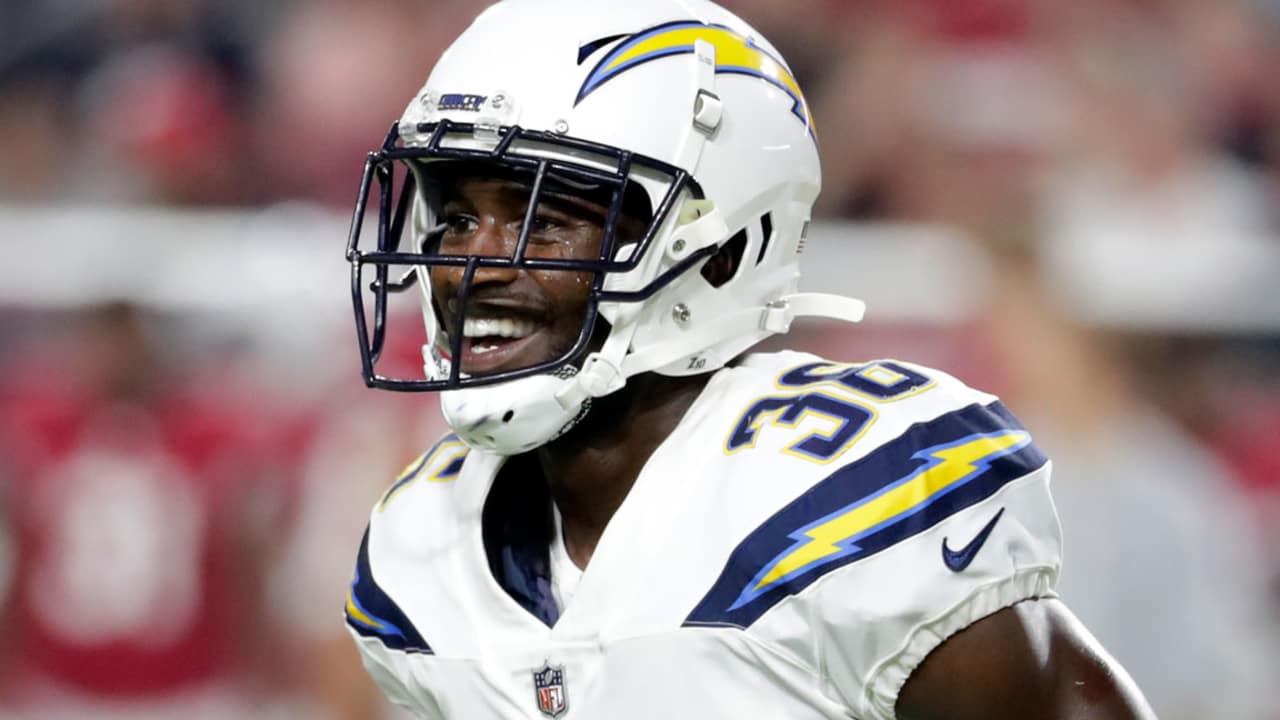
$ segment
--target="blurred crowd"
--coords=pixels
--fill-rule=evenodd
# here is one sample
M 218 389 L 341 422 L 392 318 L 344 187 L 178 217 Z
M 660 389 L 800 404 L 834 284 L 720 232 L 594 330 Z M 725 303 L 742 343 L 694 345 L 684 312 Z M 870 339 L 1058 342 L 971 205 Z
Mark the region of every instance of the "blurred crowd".
M 1258 206 L 1280 194 L 1280 95 L 1273 73 L 1280 59 L 1280 4 L 1272 0 L 1086 0 L 1070 3 L 1029 0 L 810 0 L 799 7 L 773 0 L 731 0 L 726 3 L 775 40 L 813 102 L 828 169 L 822 207 L 827 214 L 862 219 L 965 220 L 999 217 L 992 203 L 1027 204 L 1036 177 L 1105 185 L 1078 189 L 1123 192 L 1152 204 L 1152 194 L 1201 191 L 1195 182 L 1222 183 L 1214 200 L 1242 213 L 1241 224 L 1257 220 Z M 267 203 L 302 196 L 345 208 L 354 193 L 351 169 L 383 135 L 443 48 L 486 3 L 482 0 L 311 0 L 263 4 L 243 0 L 9 0 L 0 11 L 0 196 L 9 201 L 128 201 L 190 205 Z
M 949 227 L 987 259 L 982 306 L 963 322 L 870 323 L 850 331 L 814 326 L 785 341 L 841 359 L 896 356 L 941 367 L 1004 396 L 1055 459 L 1055 491 L 1068 540 L 1062 595 L 1138 679 L 1164 720 L 1280 718 L 1274 679 L 1280 656 L 1280 93 L 1280 0 L 724 0 L 780 47 L 814 107 L 826 175 L 819 210 L 824 221 Z M 259 341 L 171 309 L 140 306 L 126 297 L 81 308 L 0 307 L 0 612 L 10 629 L 0 639 L 0 718 L 368 718 L 384 712 L 339 624 L 343 595 L 366 512 L 384 485 L 441 429 L 431 398 L 372 393 L 359 385 L 355 352 L 318 352 L 287 377 L 255 361 Z M 303 201 L 345 213 L 353 202 L 364 153 L 377 145 L 444 47 L 487 2 L 478 0 L 7 0 L 0 4 L 0 206 L 109 205 L 258 208 Z M 350 330 L 333 327 L 333 346 L 346 349 Z M 320 238 L 339 259 L 344 237 Z

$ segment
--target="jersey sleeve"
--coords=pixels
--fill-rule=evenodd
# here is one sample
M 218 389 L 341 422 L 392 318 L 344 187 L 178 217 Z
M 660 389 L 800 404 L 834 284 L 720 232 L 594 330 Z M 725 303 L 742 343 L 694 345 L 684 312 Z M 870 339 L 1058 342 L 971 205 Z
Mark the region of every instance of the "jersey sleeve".
M 408 665 L 402 660 L 405 654 L 424 653 L 429 655 L 432 651 L 399 607 L 376 582 L 370 554 L 370 531 L 366 531 L 358 552 L 355 571 L 344 608 L 344 619 L 355 642 L 365 669 L 389 701 L 413 713 L 416 717 L 432 720 L 442 717 L 431 698 L 421 691 L 415 692 L 418 685 L 413 682 Z
M 998 610 L 1028 599 L 1053 597 L 1061 560 L 1061 533 L 1049 490 L 1050 463 L 1012 416 L 998 403 L 961 411 L 966 422 L 953 426 L 954 413 L 916 429 L 916 437 L 907 441 L 910 463 L 898 465 L 906 450 L 879 468 L 891 481 L 862 507 L 871 516 L 840 530 L 834 543 L 865 557 L 829 574 L 813 595 L 815 640 L 819 665 L 832 692 L 860 718 L 892 720 L 899 691 L 924 658 L 950 636 Z M 808 530 L 807 538 L 820 537 L 850 518 L 847 509 Z M 849 529 L 879 522 L 886 526 L 852 542 L 846 539 Z
M 884 381 L 889 388 L 862 438 L 848 441 L 850 460 L 820 467 L 813 482 L 760 523 L 732 551 L 719 577 L 685 622 L 692 626 L 741 628 L 814 669 L 829 696 L 861 720 L 892 719 L 897 695 L 913 670 L 946 638 L 993 612 L 1026 599 L 1052 596 L 1060 565 L 1060 530 L 1048 487 L 1050 464 L 1025 428 L 993 396 L 970 389 L 946 374 L 900 363 L 882 363 L 859 370 L 861 377 Z M 808 382 L 802 389 L 830 394 L 859 389 L 835 366 L 805 365 L 781 375 L 779 386 Z M 763 438 L 753 464 L 779 463 L 767 473 L 773 478 L 817 466 L 805 457 L 777 461 Z M 831 392 L 814 383 L 832 376 L 843 386 Z M 884 367 L 893 372 L 874 377 L 869 369 Z M 783 443 L 812 430 L 798 428 Z M 910 380 L 919 387 L 897 388 Z M 783 399 L 793 403 L 808 396 Z
M 438 547 L 450 541 L 438 532 L 454 509 L 448 499 L 468 455 L 468 449 L 454 434 L 447 434 L 411 463 L 394 480 L 370 513 L 369 525 L 360 544 L 344 609 L 345 623 L 356 644 L 366 670 L 391 702 L 426 720 L 444 717 L 430 686 L 423 676 L 422 658 L 436 653 L 417 623 L 442 622 L 419 605 L 415 609 L 413 588 L 423 582 L 430 583 L 430 569 L 420 564 L 423 558 L 436 555 L 424 546 Z
M 387 661 L 385 650 L 356 635 L 356 642 L 364 668 L 388 700 L 395 705 L 402 708 L 423 720 L 442 720 L 443 716 L 436 712 L 431 712 L 423 708 L 410 691 L 409 687 L 396 671 L 393 665 Z

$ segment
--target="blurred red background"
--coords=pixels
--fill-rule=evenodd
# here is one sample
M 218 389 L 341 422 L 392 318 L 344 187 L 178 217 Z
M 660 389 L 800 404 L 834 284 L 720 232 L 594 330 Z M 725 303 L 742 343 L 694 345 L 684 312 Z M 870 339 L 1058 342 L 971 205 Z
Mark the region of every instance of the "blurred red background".
M 9 0 L 0 7 L 0 373 L 0 605 L 9 629 L 0 639 L 0 716 L 20 718 L 365 718 L 391 715 L 364 676 L 340 622 L 340 608 L 366 510 L 394 474 L 441 431 L 434 398 L 368 392 L 359 381 L 342 250 L 364 153 L 376 146 L 446 45 L 486 3 L 472 0 L 95 0 Z M 1273 673 L 1280 656 L 1280 88 L 1280 4 L 1273 0 L 810 0 L 737 0 L 726 3 L 767 35 L 790 61 L 815 110 L 826 174 L 820 214 L 807 254 L 807 286 L 866 298 L 871 314 L 861 327 L 804 326 L 772 346 L 791 345 L 847 360 L 893 356 L 933 365 L 1004 396 L 1055 459 L 1055 488 L 1068 545 L 1061 594 L 1138 679 L 1162 718 L 1280 719 Z M 394 350 L 412 364 L 416 347 Z

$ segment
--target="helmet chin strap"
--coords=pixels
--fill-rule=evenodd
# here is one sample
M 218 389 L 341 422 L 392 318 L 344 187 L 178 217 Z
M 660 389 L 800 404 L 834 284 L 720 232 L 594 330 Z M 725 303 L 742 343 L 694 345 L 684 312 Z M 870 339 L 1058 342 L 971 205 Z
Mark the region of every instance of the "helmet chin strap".
M 819 317 L 855 323 L 864 319 L 865 303 L 856 299 L 821 293 L 796 293 L 785 296 L 762 307 L 749 308 L 717 320 L 714 326 L 695 334 L 690 334 L 642 351 L 626 353 L 637 325 L 633 322 L 627 324 L 625 333 L 615 329 L 600 352 L 588 356 L 581 371 L 556 394 L 556 399 L 564 409 L 576 407 L 589 398 L 603 396 L 621 389 L 629 377 L 660 367 L 732 338 L 759 332 L 778 334 L 787 332 L 796 317 Z
M 622 374 L 623 363 L 638 327 L 634 314 L 628 321 L 614 324 L 600 351 L 589 354 L 584 360 L 582 368 L 556 395 L 557 402 L 566 410 L 578 406 L 590 398 L 605 396 L 622 388 L 629 376 Z

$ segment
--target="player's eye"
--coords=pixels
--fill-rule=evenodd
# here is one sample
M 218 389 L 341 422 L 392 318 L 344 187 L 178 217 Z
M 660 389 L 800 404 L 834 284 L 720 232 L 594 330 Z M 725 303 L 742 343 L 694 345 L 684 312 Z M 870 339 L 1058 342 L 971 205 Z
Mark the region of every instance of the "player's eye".
M 458 212 L 446 213 L 442 219 L 443 230 L 440 237 L 440 245 L 444 248 L 456 248 L 461 245 L 465 245 L 469 240 L 479 229 L 479 220 L 474 215 Z
M 478 219 L 473 216 L 463 213 L 447 213 L 443 219 L 444 231 L 445 236 L 464 236 L 472 234 L 478 229 L 479 224 Z
M 538 213 L 534 218 L 531 227 L 531 231 L 535 233 L 546 233 L 551 232 L 563 226 L 562 221 L 551 214 L 543 213 Z
M 456 254 L 465 253 L 471 239 L 479 229 L 479 221 L 475 216 L 460 212 L 446 212 L 441 219 L 442 230 L 438 236 L 437 245 L 438 251 L 444 254 Z
M 561 241 L 565 232 L 577 229 L 584 223 L 584 219 L 563 210 L 550 203 L 542 203 L 536 210 L 530 226 L 530 234 L 533 239 L 544 241 Z

